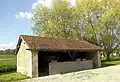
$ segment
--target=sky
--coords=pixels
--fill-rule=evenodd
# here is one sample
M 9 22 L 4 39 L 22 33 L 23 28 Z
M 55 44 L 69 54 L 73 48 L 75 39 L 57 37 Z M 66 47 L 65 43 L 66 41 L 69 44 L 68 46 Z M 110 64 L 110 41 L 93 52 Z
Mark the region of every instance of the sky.
M 14 49 L 16 46 L 18 39 L 19 35 L 32 35 L 32 29 L 31 31 L 32 24 L 31 19 L 32 15 L 31 11 L 32 13 L 32 11 L 38 3 L 44 4 L 44 5 L 49 7 L 51 4 L 52 0 L 0 0 L 0 50 L 10 49 Z M 73 1 L 75 0 L 70 0 Z

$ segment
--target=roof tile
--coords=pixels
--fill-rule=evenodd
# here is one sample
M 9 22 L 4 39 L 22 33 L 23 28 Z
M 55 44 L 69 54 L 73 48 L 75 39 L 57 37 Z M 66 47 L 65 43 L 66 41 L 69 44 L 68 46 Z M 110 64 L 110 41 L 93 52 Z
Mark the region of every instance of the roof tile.
M 77 50 L 82 51 L 87 50 L 85 51 L 90 50 L 102 50 L 102 48 L 100 48 L 100 47 L 86 41 L 82 40 L 78 40 L 64 39 L 59 39 L 48 37 L 42 37 L 36 36 L 24 35 L 20 35 L 20 39 L 21 38 L 25 41 L 29 48 L 29 49 L 40 50 L 48 49 L 51 50 Z

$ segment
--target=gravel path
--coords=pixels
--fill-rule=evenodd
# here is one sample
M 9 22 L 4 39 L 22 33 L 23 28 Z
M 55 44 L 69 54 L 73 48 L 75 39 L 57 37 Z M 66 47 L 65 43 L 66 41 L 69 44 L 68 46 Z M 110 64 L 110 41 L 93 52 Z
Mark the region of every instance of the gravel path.
M 103 68 L 88 70 L 76 72 L 69 73 L 61 75 L 61 74 L 54 75 L 42 77 L 32 79 L 28 79 L 23 81 L 18 81 L 21 82 L 120 82 L 120 65 L 115 65 L 117 66 L 112 66 Z

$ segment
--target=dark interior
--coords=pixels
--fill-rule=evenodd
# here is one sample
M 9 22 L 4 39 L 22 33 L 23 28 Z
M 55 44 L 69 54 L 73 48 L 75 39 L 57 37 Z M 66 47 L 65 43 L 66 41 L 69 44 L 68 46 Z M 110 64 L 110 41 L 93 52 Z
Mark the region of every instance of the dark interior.
M 78 59 L 82 60 L 84 58 L 88 59 L 87 58 L 86 53 L 84 52 L 80 52 L 68 51 L 70 52 L 66 51 L 61 51 L 63 52 L 59 51 L 58 52 L 52 51 L 54 52 L 50 51 L 39 51 L 38 54 L 38 69 L 39 77 L 42 76 L 50 75 L 49 74 L 49 63 L 53 60 L 57 60 L 57 62 L 73 61 L 77 61 L 75 60 Z

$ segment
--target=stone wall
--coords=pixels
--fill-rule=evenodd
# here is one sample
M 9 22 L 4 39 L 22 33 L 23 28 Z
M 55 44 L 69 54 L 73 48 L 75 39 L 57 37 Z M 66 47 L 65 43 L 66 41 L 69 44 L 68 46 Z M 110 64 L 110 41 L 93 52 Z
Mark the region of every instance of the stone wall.
M 91 60 L 88 60 L 84 61 L 75 61 L 63 62 L 59 62 L 54 64 L 50 63 L 49 66 L 49 73 L 50 75 L 55 74 L 64 73 L 78 71 L 88 69 L 93 68 L 93 61 Z

